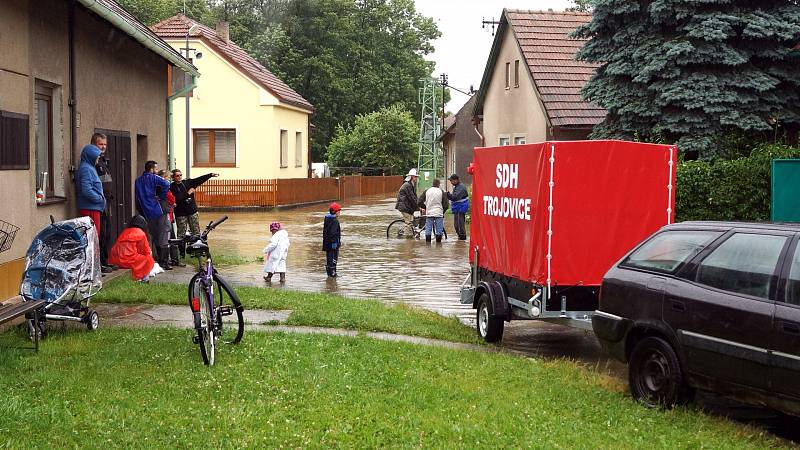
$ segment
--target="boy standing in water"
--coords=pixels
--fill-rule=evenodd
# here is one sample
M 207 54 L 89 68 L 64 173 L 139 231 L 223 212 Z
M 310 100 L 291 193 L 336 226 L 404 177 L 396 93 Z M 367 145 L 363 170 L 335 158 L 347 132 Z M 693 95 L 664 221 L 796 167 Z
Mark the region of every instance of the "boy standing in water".
M 342 207 L 336 202 L 330 204 L 329 209 L 329 214 L 325 215 L 323 231 L 323 249 L 326 253 L 326 272 L 329 277 L 337 277 L 336 267 L 337 268 L 338 253 L 341 243 L 341 230 L 338 218 Z

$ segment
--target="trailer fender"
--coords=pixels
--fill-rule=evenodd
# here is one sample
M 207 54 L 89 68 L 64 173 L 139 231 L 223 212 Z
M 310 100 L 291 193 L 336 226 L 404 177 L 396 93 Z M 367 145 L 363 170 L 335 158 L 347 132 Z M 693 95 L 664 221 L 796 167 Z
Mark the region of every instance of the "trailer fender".
M 490 312 L 493 317 L 502 319 L 508 321 L 510 318 L 510 305 L 509 305 L 505 289 L 501 283 L 497 281 L 490 282 L 480 282 L 474 295 L 473 304 L 473 308 L 478 308 L 477 301 L 483 293 L 487 293 L 490 299 L 490 305 L 489 303 Z

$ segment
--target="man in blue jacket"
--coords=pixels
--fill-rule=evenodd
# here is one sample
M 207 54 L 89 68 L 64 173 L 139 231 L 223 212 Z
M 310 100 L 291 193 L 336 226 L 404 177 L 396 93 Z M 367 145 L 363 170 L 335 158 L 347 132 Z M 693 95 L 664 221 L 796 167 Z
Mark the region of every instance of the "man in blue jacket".
M 162 208 L 161 203 L 166 201 L 166 194 L 169 189 L 170 183 L 156 174 L 158 170 L 157 162 L 151 160 L 146 162 L 143 174 L 135 180 L 135 194 L 137 210 L 147 220 L 148 228 L 156 255 L 156 259 L 164 270 L 172 270 L 170 259 L 169 248 L 169 238 L 170 226 L 167 216 L 167 212 Z
M 458 235 L 459 240 L 466 240 L 465 215 L 469 210 L 469 202 L 467 189 L 460 181 L 458 174 L 452 174 L 449 178 L 450 183 L 454 186 L 452 192 L 448 192 L 447 196 L 451 203 L 451 210 L 454 216 L 454 227 Z
M 81 161 L 75 178 L 77 205 L 80 215 L 90 217 L 96 227 L 97 235 L 100 236 L 100 213 L 105 210 L 106 200 L 103 193 L 102 183 L 95 167 L 96 164 L 101 154 L 101 150 L 97 146 L 89 144 L 82 149 L 81 156 Z

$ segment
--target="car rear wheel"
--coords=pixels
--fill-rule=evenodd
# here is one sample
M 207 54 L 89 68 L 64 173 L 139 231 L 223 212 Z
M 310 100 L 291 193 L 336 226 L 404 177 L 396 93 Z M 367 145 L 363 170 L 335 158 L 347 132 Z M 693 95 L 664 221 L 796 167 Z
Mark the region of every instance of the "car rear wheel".
M 479 299 L 476 317 L 476 327 L 479 334 L 484 341 L 491 343 L 500 341 L 502 339 L 504 328 L 504 323 L 502 319 L 493 318 L 489 306 L 490 298 L 486 293 L 482 293 Z
M 689 400 L 691 391 L 685 382 L 681 366 L 676 354 L 670 344 L 663 339 L 656 337 L 648 337 L 639 342 L 632 352 L 629 365 L 629 381 L 631 393 L 636 400 L 649 407 L 661 407 L 670 408 L 677 404 L 684 404 Z

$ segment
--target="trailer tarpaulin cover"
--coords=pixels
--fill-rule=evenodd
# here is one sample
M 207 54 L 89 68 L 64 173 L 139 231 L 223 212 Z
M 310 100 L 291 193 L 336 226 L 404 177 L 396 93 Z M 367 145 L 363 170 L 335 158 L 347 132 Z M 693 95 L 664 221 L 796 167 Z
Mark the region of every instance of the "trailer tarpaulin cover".
M 470 258 L 474 258 L 474 248 L 479 248 L 479 266 L 495 272 L 545 286 L 600 285 L 603 276 L 613 264 L 637 243 L 674 219 L 674 186 L 677 151 L 675 146 L 612 141 L 569 141 L 474 149 L 475 170 L 472 196 Z

